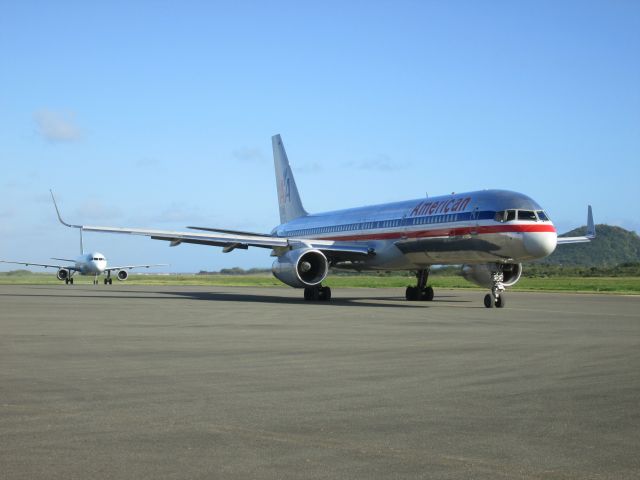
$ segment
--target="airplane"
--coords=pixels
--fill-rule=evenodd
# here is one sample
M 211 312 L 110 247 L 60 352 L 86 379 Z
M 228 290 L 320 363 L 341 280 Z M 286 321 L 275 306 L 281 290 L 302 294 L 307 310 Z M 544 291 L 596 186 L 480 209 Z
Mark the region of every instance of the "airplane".
M 51 259 L 71 263 L 71 265 L 51 264 L 43 264 L 31 262 L 11 261 L 0 260 L 0 263 L 6 263 L 23 265 L 28 266 L 38 266 L 57 269 L 56 277 L 67 284 L 73 284 L 74 280 L 73 276 L 77 274 L 85 276 L 94 276 L 93 282 L 94 286 L 98 284 L 98 276 L 102 274 L 106 274 L 104 281 L 105 285 L 114 283 L 111 275 L 114 271 L 116 278 L 120 281 L 124 281 L 128 279 L 129 273 L 126 271 L 136 268 L 147 268 L 157 266 L 165 266 L 168 264 L 133 265 L 129 265 L 114 267 L 108 267 L 107 259 L 102 253 L 96 252 L 84 253 L 82 234 L 82 229 L 80 229 L 80 256 L 75 259 L 53 258 Z M 58 210 L 53 193 L 51 193 L 58 217 L 61 222 L 67 226 L 73 226 L 63 222 Z
M 328 301 L 331 297 L 331 287 L 321 285 L 331 268 L 365 271 L 416 271 L 417 285 L 407 287 L 405 293 L 406 300 L 434 300 L 434 290 L 427 282 L 432 265 L 462 265 L 462 274 L 468 280 L 491 291 L 483 297 L 486 308 L 505 307 L 505 289 L 516 284 L 522 275 L 522 263 L 546 257 L 559 245 L 592 241 L 596 235 L 591 206 L 588 206 L 587 231 L 586 236 L 558 237 L 555 227 L 542 207 L 531 198 L 521 193 L 504 190 L 486 190 L 417 199 L 315 214 L 310 214 L 304 209 L 281 137 L 275 134 L 272 141 L 280 219 L 280 224 L 267 234 L 217 228 L 189 226 L 190 231 L 174 231 L 106 226 L 68 225 L 84 231 L 139 235 L 170 242 L 170 247 L 186 243 L 221 247 L 224 253 L 251 247 L 267 248 L 275 258 L 272 267 L 273 275 L 288 286 L 304 289 L 304 299 L 308 301 Z

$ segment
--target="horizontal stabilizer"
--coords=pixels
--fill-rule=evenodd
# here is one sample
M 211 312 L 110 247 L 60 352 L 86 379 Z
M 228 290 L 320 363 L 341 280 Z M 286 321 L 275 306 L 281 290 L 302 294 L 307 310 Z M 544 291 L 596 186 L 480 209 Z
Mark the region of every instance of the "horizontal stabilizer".
M 565 237 L 557 237 L 557 245 L 579 243 L 586 243 L 591 241 L 596 238 L 596 233 L 595 226 L 593 218 L 592 210 L 592 206 L 589 204 L 588 209 L 587 228 L 585 236 Z
M 75 260 L 70 259 L 60 258 L 52 257 L 51 259 L 55 260 L 64 261 L 68 262 L 75 263 Z

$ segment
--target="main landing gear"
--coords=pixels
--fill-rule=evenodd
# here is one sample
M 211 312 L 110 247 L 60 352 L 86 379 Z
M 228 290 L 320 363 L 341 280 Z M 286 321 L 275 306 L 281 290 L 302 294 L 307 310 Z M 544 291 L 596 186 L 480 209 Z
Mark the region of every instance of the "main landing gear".
M 407 286 L 405 296 L 408 301 L 432 301 L 434 297 L 434 289 L 430 286 L 426 286 L 430 270 L 429 268 L 416 271 L 417 282 L 417 286 Z
M 503 269 L 503 265 L 498 265 L 498 270 L 491 273 L 492 281 L 491 293 L 485 295 L 484 302 L 485 307 L 490 308 L 496 307 L 497 308 L 503 308 L 505 305 L 505 298 L 504 294 L 505 288 L 503 284 L 504 278 Z
M 73 284 L 74 282 L 73 278 L 71 277 L 67 277 L 69 278 L 65 278 L 65 284 Z
M 331 291 L 330 287 L 324 287 L 320 285 L 313 286 L 304 288 L 304 297 L 305 301 L 329 301 L 331 298 Z
M 111 285 L 112 283 L 111 273 L 110 270 L 107 274 L 107 277 L 104 278 L 104 285 L 108 285 L 107 284 Z

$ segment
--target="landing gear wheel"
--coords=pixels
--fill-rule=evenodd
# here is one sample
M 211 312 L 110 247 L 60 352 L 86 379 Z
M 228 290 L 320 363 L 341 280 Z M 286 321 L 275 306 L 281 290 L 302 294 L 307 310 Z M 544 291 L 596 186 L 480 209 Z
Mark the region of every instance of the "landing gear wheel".
M 418 287 L 416 287 L 410 286 L 406 288 L 405 296 L 407 301 L 415 301 L 419 300 L 420 294 Z
M 496 300 L 495 303 L 495 307 L 498 308 L 502 308 L 504 307 L 506 302 L 505 299 L 504 295 L 500 295 Z
M 318 301 L 320 295 L 319 288 L 316 286 L 312 287 L 306 287 L 304 290 L 304 299 L 307 301 Z
M 72 279 L 71 277 L 69 280 L 69 283 L 73 285 L 74 281 L 73 277 Z
M 484 298 L 484 303 L 485 307 L 489 308 L 493 308 L 494 304 L 494 299 L 492 295 L 490 294 L 486 294 Z
M 322 301 L 329 301 L 331 298 L 331 291 L 330 287 L 320 287 L 319 290 L 319 300 Z
M 112 285 L 113 279 L 109 278 L 108 281 L 109 285 Z
M 104 285 L 107 285 L 108 283 L 108 281 L 105 277 L 104 281 Z
M 65 284 L 67 284 L 68 286 L 69 282 L 69 278 L 65 278 Z
M 434 297 L 434 292 L 433 288 L 430 286 L 425 288 L 425 289 L 422 293 L 422 300 L 427 301 L 432 301 Z

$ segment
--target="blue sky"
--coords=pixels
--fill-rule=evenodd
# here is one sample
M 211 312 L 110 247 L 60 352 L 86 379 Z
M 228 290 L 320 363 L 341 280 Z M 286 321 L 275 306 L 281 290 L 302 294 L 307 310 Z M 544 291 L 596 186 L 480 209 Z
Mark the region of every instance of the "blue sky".
M 269 137 L 282 134 L 306 210 L 313 212 L 486 188 L 505 188 L 525 192 L 544 206 L 561 232 L 585 223 L 587 202 L 593 204 L 596 221 L 640 231 L 640 1 L 510 1 L 194 2 L 3 2 L 0 16 L 0 258 L 36 261 L 77 254 L 77 232 L 58 225 L 47 191 L 53 187 L 67 220 L 78 223 L 182 229 L 187 225 L 215 226 L 265 232 L 279 222 Z M 143 237 L 86 234 L 86 247 L 104 252 L 111 263 L 168 262 L 174 272 L 271 265 L 267 250 L 258 249 L 223 254 L 220 249 L 185 245 L 174 248 Z

